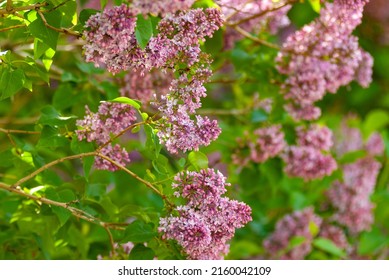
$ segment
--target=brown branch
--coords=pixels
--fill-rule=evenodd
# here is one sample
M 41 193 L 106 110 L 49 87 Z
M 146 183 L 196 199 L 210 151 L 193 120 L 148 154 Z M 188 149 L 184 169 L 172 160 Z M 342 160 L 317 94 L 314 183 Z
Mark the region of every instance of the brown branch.
M 247 0 L 242 6 L 238 7 L 236 7 L 228 5 L 222 5 L 230 9 L 232 9 L 235 11 L 233 12 L 229 15 L 225 17 L 225 22 L 226 22 L 231 18 L 237 14 L 240 13 L 242 13 L 241 9 L 246 5 L 253 1 L 254 0 Z
M 58 159 L 51 162 L 41 167 L 30 174 L 24 177 L 15 183 L 10 187 L 15 188 L 28 181 L 33 178 L 40 173 L 46 170 L 52 166 L 56 165 L 65 161 L 75 159 L 80 159 L 86 157 L 95 156 L 96 154 L 96 152 L 91 152 L 87 153 L 84 153 L 70 156 Z
M 135 123 L 129 126 L 116 135 L 114 136 L 109 140 L 103 144 L 98 147 L 96 151 L 98 152 L 102 150 L 101 149 L 105 147 L 111 143 L 116 139 L 123 135 L 128 131 L 132 129 L 137 126 L 148 123 L 146 121 L 142 121 L 142 122 Z
M 232 27 L 234 27 L 241 24 L 246 22 L 263 16 L 267 14 L 268 13 L 276 11 L 290 4 L 292 4 L 298 1 L 299 0 L 290 0 L 278 6 L 271 9 L 266 10 L 262 11 L 261 12 L 250 16 L 242 19 L 236 22 L 230 23 L 226 22 L 226 25 Z
M 279 50 L 280 49 L 279 46 L 276 45 L 256 37 L 255 37 L 248 32 L 244 30 L 238 26 L 235 26 L 232 28 L 245 37 L 261 45 L 262 45 L 275 49 Z
M 0 29 L 0 32 L 4 32 L 10 30 L 19 28 L 26 27 L 26 25 L 24 24 L 18 24 L 20 25 L 16 25 Z
M 48 10 L 42 11 L 45 12 L 51 12 L 61 7 L 62 6 L 63 6 L 70 1 L 72 0 L 65 0 L 65 1 L 59 4 Z
M 78 32 L 76 32 L 66 28 L 58 28 L 53 26 L 49 24 L 43 14 L 43 12 L 38 9 L 36 9 L 37 12 L 41 18 L 43 22 L 46 27 L 55 31 L 80 38 L 82 37 L 82 34 Z
M 112 228 L 118 230 L 123 230 L 126 228 L 110 223 L 106 223 L 86 212 L 77 208 L 73 207 L 69 205 L 71 203 L 61 202 L 56 201 L 43 197 L 39 197 L 28 193 L 24 191 L 20 188 L 15 188 L 11 186 L 4 183 L 0 182 L 0 189 L 2 189 L 19 195 L 37 202 L 39 204 L 45 204 L 60 207 L 65 209 L 69 211 L 72 215 L 76 217 L 95 224 L 99 225 L 103 227 L 108 231 L 110 230 L 107 228 Z M 112 239 L 112 234 L 109 234 L 109 238 Z
M 0 128 L 0 132 L 3 132 L 7 134 L 39 134 L 42 132 L 34 131 L 30 131 L 20 130 L 6 129 Z
M 156 188 L 153 184 L 148 181 L 145 180 L 140 177 L 135 173 L 128 169 L 124 166 L 112 159 L 100 153 L 96 152 L 96 154 L 95 155 L 111 163 L 131 176 L 142 183 L 146 186 L 152 190 L 160 196 L 161 196 L 163 200 L 165 200 L 170 206 L 174 205 L 169 201 L 168 201 L 167 197 Z
M 11 3 L 10 5 L 9 2 L 13 2 L 8 0 L 7 0 L 7 4 L 6 8 L 2 9 L 0 9 L 0 15 L 6 15 L 13 14 L 19 11 L 23 11 L 30 10 L 38 9 L 42 7 L 48 6 L 49 4 L 45 2 L 43 3 L 39 3 L 32 5 L 23 6 L 19 7 L 13 7 Z

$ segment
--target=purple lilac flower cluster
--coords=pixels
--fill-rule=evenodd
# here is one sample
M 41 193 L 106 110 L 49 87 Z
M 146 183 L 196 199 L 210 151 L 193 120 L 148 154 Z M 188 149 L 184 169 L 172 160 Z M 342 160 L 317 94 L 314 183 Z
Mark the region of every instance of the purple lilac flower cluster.
M 282 157 L 286 164 L 284 170 L 287 175 L 294 177 L 300 177 L 306 180 L 318 179 L 329 175 L 337 168 L 337 164 L 334 158 L 329 154 L 322 153 L 328 151 L 333 144 L 332 139 L 332 132 L 326 127 L 313 124 L 306 128 L 301 126 L 296 129 L 297 135 L 297 145 L 288 147 Z
M 287 14 L 291 7 L 291 5 L 284 5 L 284 1 L 278 1 L 278 4 L 271 0 L 254 1 L 240 0 L 218 0 L 217 3 L 221 8 L 222 12 L 231 24 L 235 24 L 242 21 L 242 23 L 238 26 L 248 32 L 258 33 L 266 29 L 270 31 L 270 33 L 274 34 L 281 28 L 289 25 L 290 23 Z M 235 41 L 242 39 L 244 37 L 232 28 L 227 28 L 225 36 L 225 48 L 232 48 Z M 281 8 L 277 7 L 284 6 Z
M 120 133 L 127 127 L 131 125 L 136 119 L 135 113 L 132 107 L 125 104 L 104 102 L 100 105 L 97 113 L 92 113 L 86 105 L 86 115 L 83 120 L 78 120 L 76 124 L 79 128 L 76 132 L 79 141 L 85 139 L 89 142 L 95 142 L 99 145 L 104 145 L 110 140 L 111 135 L 115 135 Z M 104 146 L 100 151 L 100 153 L 114 160 L 122 165 L 126 165 L 130 161 L 128 152 L 118 144 L 114 145 L 110 144 Z M 95 160 L 95 167 L 98 169 L 102 169 L 114 171 L 118 169 L 116 166 L 104 159 L 97 157 Z
M 132 7 L 138 10 L 143 14 L 148 14 L 159 15 L 164 16 L 169 13 L 174 13 L 178 11 L 188 10 L 193 4 L 196 0 L 161 0 L 157 1 L 153 0 L 134 0 L 132 3 Z
M 135 11 L 130 10 L 127 6 L 123 5 L 105 11 L 92 17 L 87 23 L 88 30 L 85 34 L 87 41 L 85 48 L 87 61 L 94 61 L 97 65 L 106 64 L 109 71 L 113 73 L 129 69 L 138 70 L 141 76 L 145 72 L 156 68 L 165 71 L 171 71 L 178 73 L 178 77 L 172 81 L 168 93 L 162 97 L 158 108 L 162 113 L 158 133 L 161 143 L 165 144 L 169 152 L 175 153 L 179 151 L 196 150 L 202 145 L 207 145 L 218 137 L 221 131 L 215 120 L 196 115 L 192 116 L 201 105 L 200 98 L 207 96 L 204 84 L 212 74 L 209 69 L 210 61 L 209 57 L 202 53 L 200 47 L 200 41 L 204 40 L 206 36 L 211 37 L 214 32 L 221 27 L 223 21 L 219 10 L 210 8 L 206 9 L 194 9 L 186 11 L 180 11 L 174 14 L 167 14 L 158 24 L 159 35 L 151 38 L 145 50 L 140 49 L 137 45 L 134 33 L 136 20 Z M 180 69 L 178 65 L 183 65 Z
M 303 259 L 309 254 L 312 248 L 312 242 L 315 236 L 311 229 L 312 228 L 319 228 L 323 220 L 315 214 L 313 208 L 309 207 L 285 216 L 277 222 L 275 232 L 267 239 L 263 243 L 265 249 L 272 259 L 284 259 L 288 260 L 292 259 L 296 260 Z M 295 247 L 289 248 L 292 237 L 302 237 L 304 238 L 303 242 Z
M 256 129 L 253 133 L 254 140 L 250 140 L 247 131 L 246 134 L 246 140 L 238 139 L 239 148 L 237 152 L 232 155 L 233 164 L 246 165 L 250 160 L 257 163 L 264 162 L 270 158 L 274 157 L 278 155 L 283 151 L 286 146 L 286 143 L 284 139 L 284 134 L 281 125 L 272 125 L 272 126 Z M 249 155 L 244 155 L 243 152 L 246 146 L 249 150 Z
M 148 104 L 152 100 L 158 97 L 168 94 L 171 81 L 172 83 L 173 77 L 171 71 L 162 71 L 158 69 L 154 69 L 149 72 L 143 72 L 139 70 L 134 70 L 126 74 L 123 78 L 119 80 L 120 86 L 121 84 L 120 92 L 122 96 L 126 96 L 140 101 L 144 104 Z
M 86 41 L 84 47 L 86 62 L 93 62 L 98 67 L 105 66 L 109 72 L 116 74 L 123 70 L 126 70 L 135 65 L 143 65 L 142 61 L 144 56 L 142 51 L 137 44 L 135 34 L 136 19 L 137 11 L 129 8 L 125 4 L 108 9 L 105 9 L 102 13 L 98 13 L 90 17 L 86 23 L 86 30 L 84 34 Z
M 340 224 L 345 226 L 349 229 L 351 233 L 357 233 L 365 230 L 369 230 L 374 219 L 373 214 L 374 205 L 370 200 L 370 196 L 373 192 L 381 165 L 374 157 L 383 153 L 384 149 L 384 144 L 381 136 L 377 133 L 373 133 L 363 146 L 362 139 L 360 131 L 355 128 L 345 128 L 347 132 L 351 130 L 358 140 L 357 145 L 353 145 L 354 149 L 365 149 L 368 154 L 352 163 L 346 164 L 341 167 L 343 174 L 343 180 L 334 182 L 327 193 L 331 203 L 336 209 L 333 219 Z M 345 147 L 346 145 L 340 143 L 337 147 Z M 340 140 L 342 142 L 348 142 L 348 138 Z M 344 154 L 344 150 L 339 150 L 341 156 Z M 353 151 L 347 148 L 346 152 Z
M 332 3 L 326 3 L 322 9 L 319 18 L 288 37 L 277 57 L 277 68 L 279 72 L 288 76 L 282 87 L 285 99 L 291 101 L 286 105 L 286 109 L 295 120 L 315 120 L 321 115 L 320 109 L 313 104 L 317 101 L 321 100 L 327 92 L 334 93 L 342 86 L 346 85 L 355 79 L 362 87 L 367 87 L 371 81 L 373 60 L 370 54 L 361 49 L 358 43 L 358 38 L 351 34 L 355 27 L 361 23 L 362 13 L 367 0 L 336 0 Z
M 347 238 L 344 232 L 340 227 L 326 223 L 323 223 L 320 229 L 320 233 L 319 235 L 320 237 L 325 238 L 332 241 L 337 247 L 342 249 L 346 249 L 350 246 L 349 245 Z
M 227 242 L 234 236 L 236 228 L 241 228 L 252 219 L 250 207 L 243 203 L 222 196 L 226 191 L 225 187 L 229 185 L 225 181 L 225 177 L 218 171 L 211 169 L 205 169 L 198 172 L 182 172 L 175 177 L 175 181 L 172 186 L 176 190 L 175 195 L 186 200 L 186 204 L 182 206 L 177 206 L 172 214 L 164 218 L 160 219 L 159 231 L 163 233 L 163 238 L 176 240 L 178 244 L 182 246 L 183 252 L 187 255 L 189 259 L 222 259 L 228 253 L 229 249 Z

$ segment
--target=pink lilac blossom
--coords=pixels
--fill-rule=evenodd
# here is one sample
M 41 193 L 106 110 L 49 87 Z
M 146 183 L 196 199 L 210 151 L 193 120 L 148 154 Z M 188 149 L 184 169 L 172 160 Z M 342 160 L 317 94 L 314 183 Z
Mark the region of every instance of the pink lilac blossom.
M 352 117 L 348 117 L 343 120 L 342 121 L 339 129 L 335 132 L 334 137 L 334 150 L 338 157 L 340 157 L 347 153 L 352 152 L 359 150 L 362 150 L 364 145 L 361 132 L 357 127 L 352 127 L 347 123 L 353 119 Z
M 329 224 L 326 223 L 321 226 L 319 236 L 330 240 L 339 248 L 343 249 L 347 249 L 349 246 L 349 242 L 348 244 L 347 238 L 344 232 L 340 227 Z
M 322 151 L 310 146 L 289 146 L 282 157 L 285 163 L 284 172 L 292 177 L 300 177 L 306 180 L 320 179 L 331 174 L 337 167 L 337 163 L 331 155 L 326 155 L 322 153 Z
M 363 149 L 367 150 L 367 155 L 359 159 L 352 163 L 346 164 L 342 166 L 343 176 L 342 180 L 335 181 L 327 192 L 327 195 L 336 212 L 333 217 L 338 223 L 348 228 L 351 233 L 355 234 L 365 230 L 369 230 L 374 220 L 373 212 L 374 206 L 370 200 L 370 196 L 373 192 L 381 166 L 379 162 L 374 159 L 374 156 L 381 155 L 384 151 L 383 141 L 381 137 L 378 133 L 373 133 L 364 146 L 361 139 L 354 148 Z M 337 145 L 342 148 L 348 142 L 349 136 L 346 138 L 337 141 L 343 142 Z M 360 136 L 359 130 L 355 128 L 351 128 L 354 134 Z M 340 149 L 340 155 L 344 155 L 344 149 Z M 341 129 L 347 131 L 347 125 Z
M 221 259 L 229 252 L 229 245 L 226 243 L 235 235 L 235 229 L 242 227 L 251 220 L 251 211 L 250 207 L 243 203 L 221 196 L 226 192 L 226 188 L 229 184 L 225 182 L 225 177 L 218 171 L 211 169 L 205 169 L 198 172 L 194 172 L 188 171 L 180 173 L 176 176 L 172 187 L 176 190 L 175 195 L 186 200 L 186 204 L 176 207 L 172 214 L 164 218 L 160 219 L 159 231 L 163 233 L 163 238 L 176 240 L 178 244 L 182 246 L 183 251 L 189 259 Z
M 312 124 L 308 127 L 300 126 L 296 128 L 297 136 L 297 144 L 300 146 L 309 146 L 320 150 L 329 151 L 333 144 L 333 136 L 332 132 L 328 127 L 324 126 L 320 126 L 316 124 Z
M 251 32 L 258 33 L 267 30 L 272 34 L 274 34 L 280 29 L 290 24 L 287 14 L 291 7 L 291 5 L 285 5 L 284 1 L 279 1 L 276 3 L 271 0 L 254 1 L 240 0 L 218 0 L 217 3 L 221 8 L 222 12 L 227 19 L 228 17 L 228 22 L 232 25 L 242 21 L 239 25 L 239 27 L 251 33 Z M 243 38 L 244 37 L 232 28 L 227 28 L 225 35 L 225 47 L 229 49 L 233 47 L 234 42 Z
M 304 259 L 310 252 L 312 248 L 312 242 L 314 238 L 312 231 L 311 233 L 312 224 L 319 228 L 323 220 L 315 214 L 312 206 L 285 216 L 277 222 L 274 233 L 268 238 L 263 243 L 265 249 L 272 259 L 297 260 Z M 288 246 L 294 237 L 303 237 L 304 241 L 299 245 L 288 250 Z
M 154 69 L 149 72 L 142 72 L 138 70 L 134 70 L 126 74 L 119 82 L 120 86 L 121 84 L 120 92 L 122 96 L 126 96 L 140 101 L 145 104 L 147 104 L 152 100 L 163 95 L 168 94 L 170 85 L 172 81 L 173 77 L 172 73 L 167 71 L 163 72 L 158 69 Z
M 329 154 L 324 154 L 323 151 L 329 151 L 333 144 L 332 139 L 332 133 L 330 129 L 324 126 L 320 126 L 316 124 L 312 124 L 307 127 L 301 126 L 296 128 L 297 140 L 297 145 L 291 146 L 288 147 L 282 157 L 285 163 L 284 172 L 290 176 L 303 178 L 307 180 L 319 179 L 329 175 L 337 168 L 337 164 L 334 158 Z
M 157 134 L 162 144 L 164 144 L 170 153 L 178 153 L 178 151 L 198 150 L 201 145 L 209 145 L 211 141 L 215 140 L 221 132 L 216 120 L 211 120 L 207 117 L 196 115 L 194 119 L 190 117 L 201 105 L 201 98 L 206 96 L 206 90 L 203 85 L 212 73 L 209 69 L 198 68 L 189 79 L 186 73 L 182 75 L 177 79 L 172 81 L 169 94 L 162 97 L 158 108 L 163 115 L 161 119 L 162 120 Z
M 109 9 L 105 9 L 102 13 L 98 13 L 90 17 L 86 23 L 84 35 L 86 40 L 84 47 L 86 62 L 93 62 L 98 67 L 106 66 L 108 71 L 115 74 L 128 69 L 135 65 L 143 65 L 144 54 L 137 44 L 135 36 L 136 17 L 137 11 L 131 9 L 127 6 L 123 4 Z
M 342 86 L 346 85 L 355 79 L 362 87 L 367 87 L 371 81 L 373 58 L 359 47 L 358 38 L 351 34 L 355 27 L 361 23 L 363 8 L 367 1 L 360 0 L 352 1 L 335 0 L 334 3 L 326 3 L 321 10 L 320 17 L 288 37 L 276 59 L 278 72 L 287 76 L 282 88 L 285 99 L 290 101 L 285 108 L 295 120 L 312 120 L 319 117 L 320 113 L 313 104 L 317 101 L 321 100 L 327 92 L 334 93 Z
M 272 158 L 278 155 L 285 149 L 286 145 L 284 138 L 285 136 L 282 130 L 281 125 L 272 125 L 272 126 L 255 129 L 251 137 L 248 131 L 245 131 L 245 135 L 244 138 L 238 138 L 237 140 L 238 146 L 237 150 L 233 153 L 232 158 L 233 163 L 242 166 L 247 165 L 251 161 L 258 163 L 264 162 L 270 158 Z
M 86 115 L 83 120 L 78 120 L 76 123 L 79 128 L 76 132 L 79 141 L 85 139 L 89 142 L 95 142 L 99 145 L 103 145 L 111 139 L 111 135 L 116 135 L 123 131 L 127 127 L 134 123 L 136 119 L 134 109 L 129 105 L 117 103 L 103 102 L 100 105 L 97 113 L 92 113 L 86 105 Z M 120 164 L 125 165 L 130 161 L 129 156 L 126 150 L 121 148 L 118 144 L 114 146 L 111 144 L 105 146 L 101 149 L 100 153 L 114 160 Z M 95 167 L 98 169 L 102 169 L 114 171 L 118 169 L 116 166 L 104 159 L 97 157 L 95 161 Z
M 256 142 L 249 142 L 251 160 L 258 163 L 263 162 L 270 158 L 274 157 L 281 153 L 284 149 L 286 145 L 284 138 L 284 134 L 281 130 L 281 125 L 274 125 L 269 127 L 256 129 L 253 134 L 257 137 Z
M 164 16 L 169 13 L 174 13 L 178 11 L 188 10 L 193 4 L 196 0 L 157 0 L 159 1 L 151 0 L 134 0 L 131 6 L 138 10 L 144 14 L 149 14 L 160 15 Z
M 369 154 L 374 156 L 377 155 L 382 155 L 384 151 L 385 148 L 383 140 L 380 134 L 376 132 L 375 132 L 373 133 L 372 133 L 365 144 L 366 150 Z

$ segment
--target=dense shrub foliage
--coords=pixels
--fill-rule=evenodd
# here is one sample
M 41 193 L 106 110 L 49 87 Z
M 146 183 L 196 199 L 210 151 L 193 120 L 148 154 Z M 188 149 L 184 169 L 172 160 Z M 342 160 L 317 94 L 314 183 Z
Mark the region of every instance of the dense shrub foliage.
M 389 38 L 389 3 L 378 0 L 178 0 L 171 1 L 131 0 L 98 1 L 49 0 L 2 1 L 0 10 L 0 259 L 385 259 L 389 258 L 389 94 Z

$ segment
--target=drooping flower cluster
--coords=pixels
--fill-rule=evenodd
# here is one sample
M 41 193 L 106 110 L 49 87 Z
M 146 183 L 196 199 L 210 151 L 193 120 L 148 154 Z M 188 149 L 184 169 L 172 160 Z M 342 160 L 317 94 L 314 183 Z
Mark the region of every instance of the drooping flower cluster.
M 320 233 L 319 236 L 323 238 L 325 238 L 332 241 L 337 247 L 342 249 L 346 249 L 349 245 L 347 238 L 344 232 L 340 227 L 326 223 L 323 223 L 320 229 Z
M 284 170 L 287 175 L 294 177 L 300 177 L 306 180 L 318 179 L 329 175 L 337 168 L 337 164 L 333 157 L 329 154 L 324 154 L 323 152 L 328 151 L 333 144 L 332 139 L 332 132 L 327 127 L 315 125 L 311 125 L 307 128 L 303 127 L 299 127 L 296 129 L 297 135 L 297 145 L 288 147 L 282 157 L 286 164 Z
M 109 9 L 105 9 L 102 13 L 98 13 L 90 17 L 86 23 L 86 29 L 84 33 L 86 43 L 84 46 L 86 61 L 94 63 L 98 67 L 106 66 L 107 70 L 115 74 L 128 69 L 133 65 L 142 64 L 143 55 L 142 50 L 138 47 L 135 35 L 136 17 L 137 11 L 131 9 L 127 6 L 123 4 Z
M 178 77 L 172 81 L 167 94 L 162 96 L 158 108 L 162 112 L 161 116 L 158 135 L 161 143 L 165 144 L 169 152 L 174 153 L 181 151 L 196 150 L 202 145 L 207 145 L 218 137 L 221 131 L 215 120 L 196 115 L 192 116 L 201 105 L 200 98 L 207 96 L 204 84 L 212 74 L 209 69 L 210 61 L 209 57 L 200 50 L 200 42 L 211 36 L 222 25 L 223 21 L 219 10 L 210 8 L 206 9 L 195 9 L 168 14 L 160 21 L 157 27 L 159 34 L 151 38 L 144 51 L 138 46 L 135 37 L 136 11 L 130 10 L 126 5 L 114 8 L 105 10 L 102 14 L 97 14 L 88 21 L 86 26 L 88 30 L 85 34 L 87 41 L 85 48 L 87 61 L 92 61 L 98 65 L 105 64 L 110 72 L 116 73 L 122 70 L 137 70 L 141 76 L 145 72 L 156 68 L 163 71 L 174 71 Z M 150 85 L 146 79 L 145 86 Z M 150 90 L 145 93 L 150 94 Z
M 210 59 L 205 54 L 201 53 L 199 42 L 203 40 L 207 36 L 212 36 L 213 32 L 221 26 L 222 20 L 219 11 L 212 9 L 207 9 L 204 11 L 200 9 L 195 10 L 191 10 L 186 13 L 180 12 L 174 15 L 169 15 L 160 21 L 159 28 L 160 33 L 158 40 L 170 46 L 167 51 L 158 51 L 152 50 L 158 64 L 168 68 L 180 64 L 186 65 L 184 69 L 177 70 L 181 75 L 176 79 L 172 81 L 169 93 L 161 98 L 159 109 L 162 114 L 161 123 L 158 134 L 159 139 L 167 148 L 169 152 L 176 153 L 179 151 L 196 150 L 202 145 L 209 145 L 209 143 L 217 138 L 221 131 L 215 120 L 211 120 L 207 117 L 203 117 L 198 115 L 191 117 L 201 105 L 201 98 L 206 97 L 206 90 L 204 84 L 213 73 L 209 70 Z
M 145 104 L 147 104 L 152 100 L 161 96 L 168 94 L 171 81 L 172 83 L 173 76 L 171 72 L 163 72 L 158 69 L 154 69 L 149 72 L 142 72 L 138 70 L 134 70 L 126 74 L 119 82 L 121 86 L 120 91 L 121 95 L 129 97 L 140 101 Z
M 265 162 L 267 160 L 278 155 L 283 151 L 286 146 L 286 143 L 284 139 L 284 134 L 281 129 L 281 125 L 273 125 L 271 126 L 257 129 L 253 132 L 254 140 L 249 140 L 247 134 L 246 141 L 242 139 L 238 139 L 239 148 L 237 152 L 232 155 L 233 163 L 243 165 L 247 164 L 250 160 L 257 163 Z M 249 150 L 249 154 L 245 155 L 243 151 L 246 145 Z
M 206 169 L 199 172 L 183 172 L 177 175 L 174 182 L 173 187 L 176 191 L 176 196 L 186 200 L 186 204 L 182 206 L 177 206 L 173 214 L 160 219 L 160 225 L 159 229 L 163 234 L 163 238 L 176 240 L 178 244 L 182 246 L 183 252 L 187 255 L 189 259 L 222 259 L 228 253 L 229 249 L 227 242 L 234 236 L 236 228 L 242 227 L 251 220 L 251 211 L 250 207 L 243 203 L 222 196 L 226 191 L 225 187 L 229 185 L 225 181 L 225 177 L 218 171 L 216 172 L 212 169 Z
M 285 99 L 291 101 L 286 105 L 286 109 L 295 120 L 310 120 L 317 119 L 321 113 L 319 108 L 315 107 L 314 103 L 323 98 L 326 92 L 335 93 L 342 86 L 346 85 L 355 79 L 362 87 L 367 87 L 371 81 L 373 60 L 370 54 L 361 49 L 358 44 L 358 38 L 350 34 L 360 24 L 363 10 L 366 0 L 335 0 L 334 3 L 326 3 L 322 10 L 319 18 L 288 37 L 277 57 L 277 68 L 279 72 L 288 76 L 282 88 Z
M 319 228 L 323 220 L 315 214 L 313 208 L 309 207 L 285 216 L 277 222 L 275 231 L 269 238 L 265 240 L 263 244 L 266 251 L 273 259 L 284 259 L 288 260 L 290 259 L 297 260 L 304 259 L 310 252 L 312 248 L 312 242 L 315 236 L 311 229 L 314 228 Z M 294 247 L 290 246 L 290 242 L 295 237 L 300 237 L 304 238 L 301 244 Z
M 135 0 L 132 2 L 132 6 L 144 14 L 165 15 L 168 13 L 174 13 L 178 11 L 188 10 L 193 4 L 196 0 L 157 0 L 159 1 L 151 0 Z
M 284 1 L 278 1 L 266 0 L 258 1 L 236 0 L 218 0 L 217 2 L 226 18 L 228 18 L 228 22 L 232 25 L 239 23 L 239 27 L 250 33 L 258 33 L 266 29 L 267 30 L 274 34 L 281 28 L 290 24 L 287 14 L 291 7 L 291 5 L 285 5 Z M 232 28 L 227 28 L 225 36 L 225 47 L 229 48 L 233 47 L 233 43 L 238 40 L 244 37 Z
M 127 127 L 134 123 L 136 119 L 135 113 L 133 109 L 130 105 L 115 103 L 104 102 L 100 105 L 97 113 L 92 113 L 86 105 L 86 115 L 83 120 L 78 120 L 76 124 L 79 128 L 76 132 L 79 141 L 85 139 L 89 142 L 94 142 L 100 146 L 105 145 L 99 152 L 124 166 L 130 161 L 128 152 L 118 144 L 114 145 L 112 144 L 104 145 L 111 139 L 111 135 L 115 135 L 120 133 Z M 118 169 L 115 165 L 108 161 L 99 157 L 96 157 L 95 162 L 95 167 L 98 169 L 102 169 L 114 171 Z
M 384 146 L 381 136 L 377 133 L 373 133 L 363 147 L 353 146 L 358 149 L 364 148 L 368 152 L 366 156 L 359 159 L 352 163 L 346 164 L 342 166 L 343 176 L 343 181 L 338 180 L 333 183 L 332 187 L 328 190 L 327 194 L 332 204 L 337 211 L 332 218 L 340 224 L 345 226 L 349 229 L 351 233 L 357 233 L 365 230 L 369 230 L 374 219 L 373 214 L 374 205 L 370 200 L 370 196 L 373 192 L 381 165 L 378 161 L 374 159 L 374 156 L 383 154 Z M 362 139 L 359 130 L 350 128 L 358 138 Z M 345 152 L 340 150 L 342 156 Z M 348 142 L 348 138 L 342 140 Z M 340 143 L 340 147 L 345 146 Z M 348 153 L 351 150 L 347 149 Z

